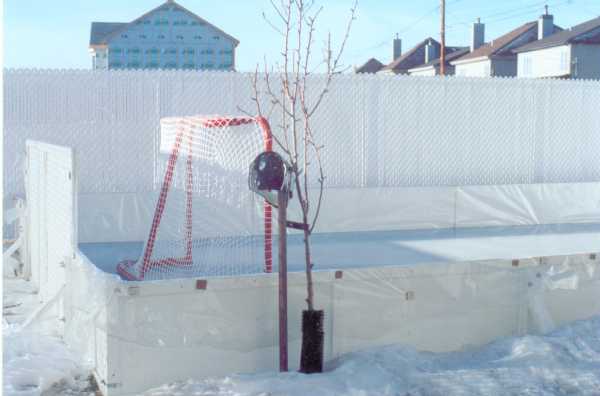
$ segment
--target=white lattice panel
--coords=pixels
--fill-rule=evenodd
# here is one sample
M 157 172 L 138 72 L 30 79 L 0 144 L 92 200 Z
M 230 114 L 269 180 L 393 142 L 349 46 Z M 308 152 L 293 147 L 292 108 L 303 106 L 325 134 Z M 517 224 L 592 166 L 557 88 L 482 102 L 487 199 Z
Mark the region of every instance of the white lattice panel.
M 430 186 L 599 181 L 600 117 L 596 108 L 600 100 L 600 82 L 589 81 L 441 78 L 424 78 L 389 76 L 342 75 L 335 79 L 328 95 L 313 120 L 313 127 L 318 141 L 324 144 L 323 158 L 328 187 L 385 186 Z M 243 73 L 164 71 L 114 71 L 110 72 L 33 70 L 7 70 L 5 74 L 5 140 L 4 179 L 5 196 L 22 193 L 21 178 L 25 139 L 30 138 L 71 146 L 80 153 L 81 192 L 136 192 L 153 190 L 162 176 L 156 166 L 158 128 L 161 117 L 197 114 L 239 114 L 238 107 L 253 112 L 251 76 Z M 314 98 L 323 82 L 323 76 L 313 75 L 308 95 Z M 275 134 L 280 133 L 281 115 L 276 110 L 268 115 Z

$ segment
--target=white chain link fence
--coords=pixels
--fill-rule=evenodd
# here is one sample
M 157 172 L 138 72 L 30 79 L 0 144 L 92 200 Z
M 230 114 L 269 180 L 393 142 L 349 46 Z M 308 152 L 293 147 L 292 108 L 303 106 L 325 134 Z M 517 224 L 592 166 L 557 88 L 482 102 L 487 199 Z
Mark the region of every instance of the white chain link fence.
M 328 187 L 376 186 L 425 186 L 600 181 L 600 110 L 600 82 L 559 80 L 428 78 L 348 74 L 337 77 L 314 119 L 313 129 L 324 146 L 323 158 Z M 158 180 L 156 164 L 158 130 L 160 117 L 199 114 L 240 114 L 239 107 L 253 113 L 251 74 L 228 72 L 141 71 L 4 70 L 4 179 L 5 205 L 13 195 L 23 193 L 22 171 L 26 138 L 74 147 L 79 157 L 80 192 L 134 192 L 153 190 Z M 323 76 L 312 76 L 312 97 L 323 82 Z M 280 123 L 279 113 L 275 112 L 269 118 L 276 134 Z

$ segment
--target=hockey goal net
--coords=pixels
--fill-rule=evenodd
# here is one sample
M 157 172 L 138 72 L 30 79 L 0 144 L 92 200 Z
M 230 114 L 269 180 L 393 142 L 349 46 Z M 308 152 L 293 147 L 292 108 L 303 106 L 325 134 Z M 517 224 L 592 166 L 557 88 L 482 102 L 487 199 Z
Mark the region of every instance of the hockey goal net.
M 251 192 L 248 187 L 248 173 L 251 162 L 261 152 L 272 150 L 272 137 L 268 122 L 262 117 L 195 117 L 166 118 L 161 120 L 160 145 L 161 156 L 158 163 L 164 174 L 149 234 L 141 257 L 137 260 L 126 260 L 118 264 L 117 271 L 123 278 L 130 280 L 144 280 L 199 276 L 223 276 L 272 271 L 272 228 L 271 207 L 262 199 Z

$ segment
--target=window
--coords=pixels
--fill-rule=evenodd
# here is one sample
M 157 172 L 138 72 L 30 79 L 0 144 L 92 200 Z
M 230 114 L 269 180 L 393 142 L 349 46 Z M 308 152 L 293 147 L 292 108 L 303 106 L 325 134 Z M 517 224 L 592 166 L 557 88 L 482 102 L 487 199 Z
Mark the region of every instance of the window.
M 202 40 L 202 36 L 200 35 L 195 35 L 194 38 L 196 40 Z
M 220 40 L 220 36 L 213 36 L 213 39 L 216 40 Z
M 210 49 L 205 49 L 201 51 L 202 56 L 203 55 L 207 55 L 214 54 L 214 50 Z
M 121 62 L 115 61 L 113 63 L 112 61 L 109 65 L 110 68 L 120 68 L 122 66 Z
M 140 37 L 138 38 L 142 39 L 146 39 L 148 37 L 144 34 L 142 34 L 138 36 Z
M 569 71 L 568 59 L 568 55 L 567 51 L 562 50 L 560 56 L 560 70 L 564 72 L 565 71 Z
M 225 64 L 220 64 L 219 67 L 221 69 L 229 69 L 233 66 L 232 65 L 231 63 L 223 63 Z
M 120 48 L 114 47 L 116 48 L 110 48 L 109 51 L 110 54 L 122 54 L 123 50 Z
M 193 55 L 195 52 L 196 51 L 192 48 L 188 48 L 184 49 L 182 53 L 184 54 Z
M 165 35 L 161 34 L 160 34 L 156 37 L 159 39 L 165 39 Z
M 175 62 L 167 62 L 164 67 L 167 68 L 175 68 L 177 67 L 177 63 Z
M 193 21 L 189 24 L 192 26 L 203 26 L 206 24 L 200 21 Z
M 526 55 L 524 55 L 523 62 L 523 75 L 526 76 L 532 76 L 532 60 L 530 56 Z
M 180 40 L 183 40 L 184 37 L 181 35 L 177 35 L 176 38 Z
M 158 62 L 157 62 L 154 61 L 150 62 L 146 64 L 146 68 L 154 69 L 159 67 L 159 66 Z
M 172 24 L 175 26 L 184 26 L 188 24 L 189 23 L 185 20 L 178 20 L 180 21 L 176 21 Z
M 227 54 L 228 55 L 232 54 L 232 50 L 220 50 L 219 53 L 223 55 L 223 54 Z
M 136 47 L 132 48 L 130 48 L 127 50 L 127 54 L 138 54 L 140 53 L 140 49 Z
M 195 68 L 195 64 L 192 62 L 188 62 L 183 65 L 184 70 L 185 69 L 193 69 Z
M 126 39 L 128 38 L 128 35 L 126 34 L 121 34 L 121 38 Z
M 157 26 L 165 26 L 169 24 L 167 19 L 163 18 L 161 19 L 156 20 L 154 24 Z
M 205 63 L 201 65 L 201 68 L 206 69 L 210 69 L 214 68 L 214 64 L 210 63 Z
M 129 62 L 127 65 L 128 68 L 140 68 L 140 62 L 136 61 L 131 61 L 133 62 Z
M 151 21 L 149 20 L 144 20 L 143 23 L 145 25 L 151 24 Z
M 173 48 L 168 48 L 163 51 L 164 54 L 177 54 L 177 49 Z
M 160 51 L 156 48 L 149 48 L 151 49 L 146 49 L 145 53 L 148 54 L 158 54 L 159 52 Z

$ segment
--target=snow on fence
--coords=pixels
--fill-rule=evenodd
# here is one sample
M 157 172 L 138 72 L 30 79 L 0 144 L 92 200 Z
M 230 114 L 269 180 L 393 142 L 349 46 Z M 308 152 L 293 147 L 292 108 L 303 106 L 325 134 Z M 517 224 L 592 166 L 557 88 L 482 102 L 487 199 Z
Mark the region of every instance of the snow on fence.
M 600 160 L 595 151 L 586 149 L 600 144 L 600 118 L 596 109 L 600 99 L 600 82 L 578 81 L 502 79 L 428 78 L 350 75 L 337 77 L 314 122 L 314 129 L 325 146 L 324 163 L 328 187 L 430 186 L 600 181 Z M 80 193 L 152 191 L 157 180 L 155 163 L 159 118 L 195 114 L 240 114 L 240 109 L 254 111 L 250 74 L 226 72 L 152 71 L 119 71 L 5 70 L 4 75 L 4 170 L 5 200 L 24 191 L 21 178 L 26 138 L 73 147 L 80 155 Z M 269 118 L 276 134 L 280 115 L 272 113 Z M 322 75 L 313 78 L 313 94 L 323 82 Z

